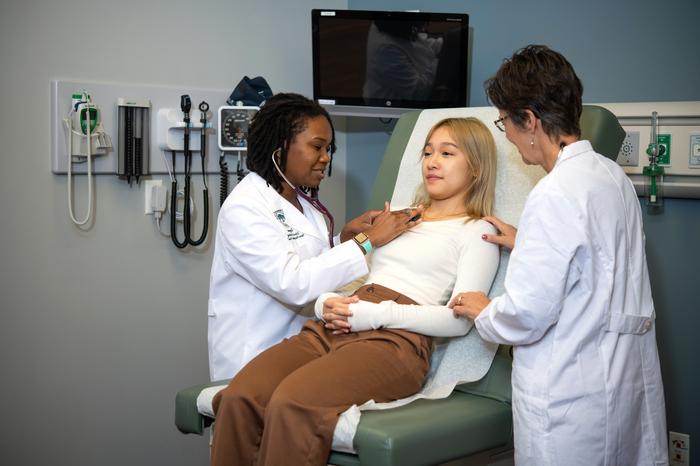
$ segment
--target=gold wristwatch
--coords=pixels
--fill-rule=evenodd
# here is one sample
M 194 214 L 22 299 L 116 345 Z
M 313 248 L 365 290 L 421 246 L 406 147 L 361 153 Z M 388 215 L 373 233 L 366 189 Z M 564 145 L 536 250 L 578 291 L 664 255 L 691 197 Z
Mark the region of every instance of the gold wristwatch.
M 362 250 L 365 255 L 369 254 L 373 247 L 369 238 L 366 234 L 361 232 L 354 236 L 353 240 Z

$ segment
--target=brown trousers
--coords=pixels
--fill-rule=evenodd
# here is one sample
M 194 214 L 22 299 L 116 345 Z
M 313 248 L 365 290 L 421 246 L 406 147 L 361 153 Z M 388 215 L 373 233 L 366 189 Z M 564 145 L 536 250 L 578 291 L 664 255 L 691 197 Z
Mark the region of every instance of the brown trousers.
M 287 465 L 325 465 L 330 452 L 333 434 L 339 415 L 354 404 L 361 404 L 371 399 L 382 402 L 403 398 L 415 393 L 421 388 L 429 367 L 431 338 L 403 330 L 381 330 L 335 335 L 323 327 L 323 322 L 308 321 L 298 335 L 285 340 L 263 352 L 245 366 L 226 387 L 214 397 L 213 406 L 216 418 L 211 456 L 212 466 Z M 409 298 L 379 285 L 366 285 L 355 292 L 361 299 L 374 302 L 393 300 L 402 304 L 414 304 Z

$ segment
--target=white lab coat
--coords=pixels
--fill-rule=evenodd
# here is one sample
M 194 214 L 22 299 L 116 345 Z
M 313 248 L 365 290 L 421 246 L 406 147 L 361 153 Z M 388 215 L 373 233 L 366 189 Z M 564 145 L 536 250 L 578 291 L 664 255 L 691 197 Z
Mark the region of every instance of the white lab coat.
M 235 188 L 222 206 L 218 219 L 214 257 L 211 271 L 208 310 L 208 336 L 210 376 L 213 381 L 232 377 L 251 359 L 265 349 L 298 332 L 307 317 L 300 314 L 302 307 L 315 299 L 323 292 L 337 289 L 368 272 L 363 252 L 351 241 L 329 248 L 328 230 L 323 216 L 304 199 L 300 199 L 304 214 L 294 207 L 255 173 L 250 173 Z
M 512 378 L 515 456 L 516 465 L 556 466 L 567 465 L 668 465 L 664 398 L 654 327 L 655 316 L 646 262 L 640 205 L 631 182 L 617 164 L 594 152 L 588 141 L 579 141 L 564 148 L 551 172 L 541 180 L 528 197 L 521 219 L 505 280 L 505 293 L 492 301 L 476 319 L 477 329 L 486 341 L 514 345 Z

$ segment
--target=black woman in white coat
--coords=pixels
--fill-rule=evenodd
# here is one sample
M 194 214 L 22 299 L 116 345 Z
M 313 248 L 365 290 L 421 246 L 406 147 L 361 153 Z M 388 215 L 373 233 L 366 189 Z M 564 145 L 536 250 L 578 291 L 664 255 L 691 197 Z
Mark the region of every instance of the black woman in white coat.
M 422 213 L 422 208 L 392 213 L 386 204 L 384 211 L 370 211 L 346 224 L 338 236 L 333 236 L 332 216 L 313 194 L 324 178 L 334 147 L 334 130 L 329 115 L 320 105 L 298 94 L 277 94 L 268 100 L 251 122 L 248 141 L 247 167 L 251 171 L 234 189 L 223 204 L 218 218 L 208 304 L 208 336 L 210 376 L 213 381 L 230 378 L 259 353 L 289 336 L 297 334 L 308 317 L 300 313 L 304 305 L 314 301 L 321 293 L 339 288 L 369 272 L 364 255 L 372 247 L 380 247 L 419 222 L 411 219 Z

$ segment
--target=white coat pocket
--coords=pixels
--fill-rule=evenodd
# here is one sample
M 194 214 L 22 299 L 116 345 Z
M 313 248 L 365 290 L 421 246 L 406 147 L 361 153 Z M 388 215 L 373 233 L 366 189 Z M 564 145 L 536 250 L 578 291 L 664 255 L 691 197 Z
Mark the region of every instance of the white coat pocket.
M 216 377 L 214 372 L 216 367 L 221 364 L 217 357 L 218 349 L 216 344 L 218 340 L 218 335 L 217 328 L 218 330 L 216 315 L 216 299 L 209 299 L 208 302 L 207 320 L 208 334 L 208 353 L 210 369 L 210 377 Z
M 606 332 L 613 332 L 621 334 L 643 334 L 649 331 L 652 327 L 654 323 L 654 315 L 647 316 L 641 315 L 634 315 L 621 313 L 611 312 L 608 317 L 608 321 L 605 328 Z
M 514 429 L 518 433 L 515 442 L 515 450 L 520 458 L 524 460 L 522 464 L 538 464 L 543 466 L 547 464 L 545 459 L 551 457 L 546 450 L 546 441 L 548 425 L 548 419 L 546 407 L 546 397 L 538 375 L 528 368 L 514 366 L 512 373 L 513 397 L 513 411 Z
M 214 299 L 209 299 L 208 302 L 208 316 L 211 317 L 216 317 L 216 310 L 215 306 L 216 304 L 216 300 Z

